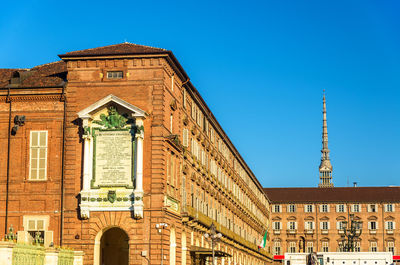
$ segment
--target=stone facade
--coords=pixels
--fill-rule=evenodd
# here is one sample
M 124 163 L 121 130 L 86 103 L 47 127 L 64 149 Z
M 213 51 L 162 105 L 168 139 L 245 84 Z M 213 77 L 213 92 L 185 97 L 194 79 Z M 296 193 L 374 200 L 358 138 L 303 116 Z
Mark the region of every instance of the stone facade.
M 59 55 L 62 61 L 29 69 L 0 69 L 0 210 L 0 238 L 11 224 L 17 232 L 19 241 L 29 241 L 38 232 L 46 245 L 61 245 L 84 251 L 84 264 L 201 264 L 210 254 L 210 243 L 202 236 L 214 222 L 223 239 L 216 244 L 217 264 L 263 264 L 271 262 L 272 256 L 265 250 L 258 250 L 257 245 L 262 238 L 270 217 L 269 201 L 257 180 L 228 138 L 172 53 L 172 51 L 126 43 Z M 102 187 L 97 190 L 90 186 L 93 154 L 91 129 L 106 130 L 105 126 L 92 123 L 99 117 L 115 120 L 105 112 L 112 105 L 119 114 L 129 115 L 121 128 L 132 131 L 133 152 L 132 159 L 132 187 Z M 118 253 L 119 261 L 109 258 Z
M 400 187 L 357 187 L 339 188 L 265 188 L 266 193 L 271 199 L 272 214 L 270 231 L 272 251 L 276 258 L 287 252 L 328 252 L 341 251 L 341 244 L 344 235 L 341 226 L 341 221 L 349 221 L 350 215 L 354 214 L 354 220 L 362 221 L 362 232 L 355 251 L 366 252 L 391 251 L 397 260 L 399 255 L 400 231 L 398 227 L 400 216 Z M 305 243 L 305 250 L 303 246 L 303 239 Z

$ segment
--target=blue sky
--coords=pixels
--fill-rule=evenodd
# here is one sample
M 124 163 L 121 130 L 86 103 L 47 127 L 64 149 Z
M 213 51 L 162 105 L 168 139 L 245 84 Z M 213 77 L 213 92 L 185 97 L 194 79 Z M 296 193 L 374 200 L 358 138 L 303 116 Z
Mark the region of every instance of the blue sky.
M 19 1 L 17 5 L 11 1 L 3 3 L 0 19 L 0 68 L 29 67 L 58 60 L 57 55 L 70 51 L 107 45 L 128 41 L 172 50 L 187 72 L 230 138 L 264 186 L 275 187 L 316 186 L 318 182 L 318 167 L 320 160 L 322 115 L 322 90 L 326 89 L 327 100 L 329 143 L 334 170 L 333 179 L 336 186 L 343 186 L 356 181 L 362 186 L 400 185 L 400 48 L 400 1 L 209 1 Z

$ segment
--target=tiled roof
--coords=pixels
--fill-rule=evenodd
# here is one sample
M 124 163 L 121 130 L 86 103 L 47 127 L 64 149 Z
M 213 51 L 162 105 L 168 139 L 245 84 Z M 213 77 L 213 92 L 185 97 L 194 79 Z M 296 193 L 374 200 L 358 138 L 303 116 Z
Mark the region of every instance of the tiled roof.
M 305 203 L 328 202 L 400 202 L 400 187 L 336 187 L 332 188 L 263 188 L 272 203 Z
M 0 69 L 0 88 L 3 88 L 9 85 L 12 87 L 55 87 L 62 86 L 66 79 L 67 71 L 66 64 L 63 60 L 51 63 L 42 65 L 29 69 Z M 18 72 L 19 76 L 19 80 L 15 80 L 10 84 L 13 74 Z
M 117 55 L 141 54 L 153 54 L 168 53 L 169 51 L 164 49 L 141 45 L 126 42 L 124 43 L 95 48 L 76 51 L 68 52 L 58 56 L 61 58 L 67 57 L 86 56 L 94 56 Z

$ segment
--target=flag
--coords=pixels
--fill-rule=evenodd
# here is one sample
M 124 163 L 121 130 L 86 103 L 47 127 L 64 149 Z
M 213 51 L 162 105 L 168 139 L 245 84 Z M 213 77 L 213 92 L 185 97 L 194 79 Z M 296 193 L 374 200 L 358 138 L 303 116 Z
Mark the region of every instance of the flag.
M 261 249 L 265 248 L 267 240 L 268 230 L 268 228 L 265 232 L 264 236 L 258 247 L 260 249 Z

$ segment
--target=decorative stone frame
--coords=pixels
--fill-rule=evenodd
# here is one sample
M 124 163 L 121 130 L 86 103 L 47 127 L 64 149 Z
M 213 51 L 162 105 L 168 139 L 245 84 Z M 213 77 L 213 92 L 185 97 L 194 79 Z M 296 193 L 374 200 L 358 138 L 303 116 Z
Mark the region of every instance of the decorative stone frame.
M 84 148 L 83 161 L 83 186 L 80 194 L 81 198 L 80 203 L 80 212 L 81 218 L 86 219 L 90 218 L 90 211 L 133 211 L 134 217 L 138 219 L 143 218 L 143 150 L 144 132 L 143 121 L 148 115 L 145 111 L 111 94 L 106 97 L 96 102 L 88 107 L 77 113 L 79 118 L 82 120 Z M 102 126 L 93 122 L 95 115 L 109 106 L 114 106 L 129 114 L 129 118 L 133 118 L 134 122 L 131 126 L 135 126 L 134 142 L 133 146 L 134 150 L 133 155 L 134 160 L 132 164 L 133 169 L 133 187 L 129 186 L 95 187 L 91 185 L 94 178 L 93 163 L 95 140 L 93 136 L 93 131 L 104 129 Z M 110 194 L 114 199 L 104 200 L 106 198 L 110 198 Z

